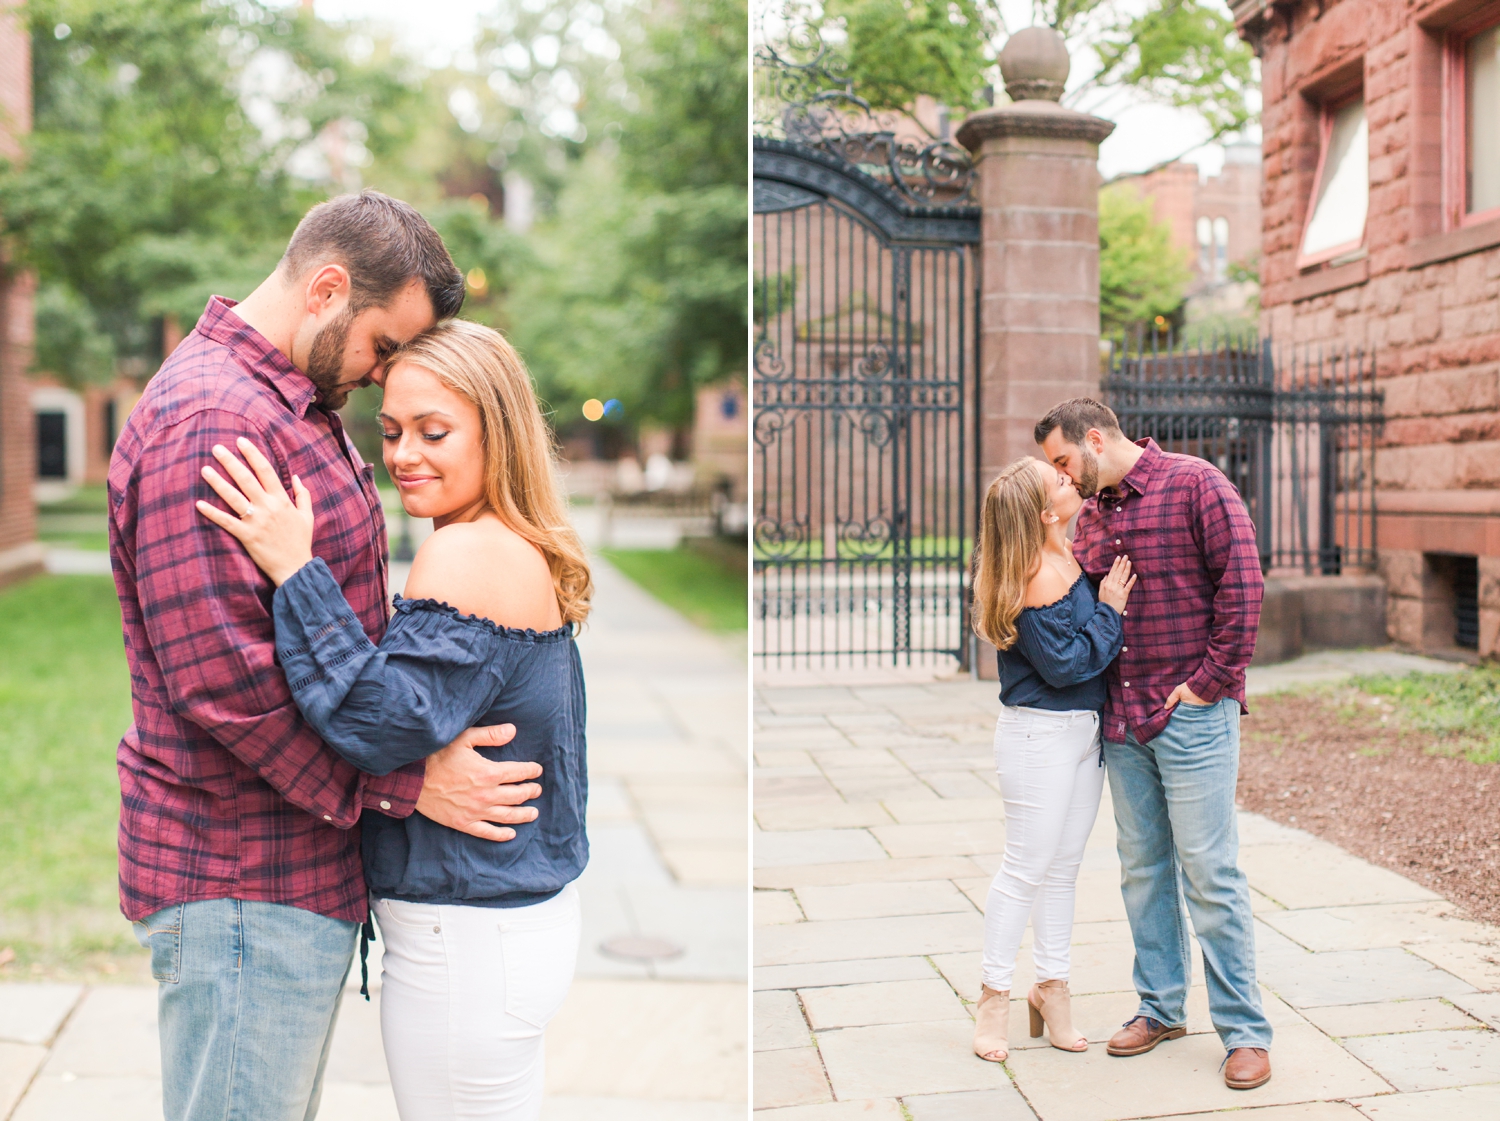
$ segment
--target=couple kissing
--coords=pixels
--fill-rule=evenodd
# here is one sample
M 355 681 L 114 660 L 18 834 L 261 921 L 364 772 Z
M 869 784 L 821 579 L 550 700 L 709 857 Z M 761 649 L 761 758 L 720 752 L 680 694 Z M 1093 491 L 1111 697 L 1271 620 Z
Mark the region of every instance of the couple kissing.
M 1001 470 L 984 495 L 973 577 L 975 630 L 997 648 L 1001 707 L 993 744 L 1007 822 L 1004 858 L 986 897 L 982 991 L 976 1009 L 974 1052 L 988 1061 L 1006 1061 L 1012 980 L 1020 942 L 1030 916 L 1036 983 L 1027 995 L 1030 1034 L 1064 1051 L 1086 1052 L 1089 1041 L 1072 1026 L 1068 985 L 1076 878 L 1108 776 L 1115 815 L 1122 891 L 1135 949 L 1133 980 L 1140 1004 L 1106 1045 L 1110 1056 L 1133 1057 L 1186 1034 L 1185 1007 L 1191 975 L 1188 917 L 1201 948 L 1211 1020 L 1227 1052 L 1222 1075 L 1231 1089 L 1253 1089 L 1269 1081 L 1272 1032 L 1259 1000 L 1249 885 L 1239 866 L 1235 797 L 1246 672 L 1254 651 L 1263 586 L 1253 523 L 1238 492 L 1216 467 L 1198 458 L 1163 451 L 1153 439 L 1129 442 L 1110 408 L 1081 397 L 1056 406 L 1033 430 L 1043 458 L 1024 457 Z

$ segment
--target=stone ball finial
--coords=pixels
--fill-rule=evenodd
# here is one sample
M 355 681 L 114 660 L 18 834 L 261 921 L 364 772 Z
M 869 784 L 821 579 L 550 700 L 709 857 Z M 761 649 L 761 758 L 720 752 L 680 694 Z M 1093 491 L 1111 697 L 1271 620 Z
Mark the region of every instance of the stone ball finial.
M 1033 26 L 1019 31 L 1009 38 L 999 57 L 999 61 L 1006 91 L 1013 101 L 1036 100 L 1060 101 L 1071 65 L 1063 36 L 1053 28 Z

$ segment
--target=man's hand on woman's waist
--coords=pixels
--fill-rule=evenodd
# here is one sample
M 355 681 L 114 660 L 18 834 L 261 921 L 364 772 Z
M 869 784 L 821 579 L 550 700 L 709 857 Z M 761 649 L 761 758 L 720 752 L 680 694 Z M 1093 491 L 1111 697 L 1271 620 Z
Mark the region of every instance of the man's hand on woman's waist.
M 491 841 L 508 841 L 517 835 L 509 825 L 535 821 L 539 810 L 522 804 L 541 795 L 541 786 L 534 781 L 544 770 L 538 763 L 518 761 L 491 761 L 474 750 L 480 746 L 501 746 L 513 740 L 516 730 L 513 724 L 469 728 L 448 745 L 426 758 L 424 782 L 415 810 L 439 824 Z

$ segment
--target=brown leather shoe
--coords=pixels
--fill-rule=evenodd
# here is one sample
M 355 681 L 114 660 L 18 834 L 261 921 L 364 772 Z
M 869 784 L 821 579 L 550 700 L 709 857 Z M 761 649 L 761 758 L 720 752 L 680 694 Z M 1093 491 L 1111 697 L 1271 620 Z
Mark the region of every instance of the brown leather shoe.
M 1239 1090 L 1253 1089 L 1266 1083 L 1271 1077 L 1271 1066 L 1268 1051 L 1262 1048 L 1241 1047 L 1229 1051 L 1224 1066 L 1224 1081 L 1229 1088 Z
M 1124 1057 L 1142 1054 L 1151 1051 L 1160 1041 L 1179 1038 L 1186 1034 L 1185 1026 L 1170 1028 L 1151 1017 L 1137 1015 L 1112 1036 L 1107 1045 L 1107 1054 Z

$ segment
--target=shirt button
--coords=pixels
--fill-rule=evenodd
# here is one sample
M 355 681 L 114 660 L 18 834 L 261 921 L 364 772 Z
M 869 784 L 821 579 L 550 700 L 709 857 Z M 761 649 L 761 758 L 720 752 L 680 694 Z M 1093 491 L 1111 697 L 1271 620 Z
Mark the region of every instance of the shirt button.
M 378 804 L 382 810 L 387 810 L 391 809 L 391 804 L 388 800 L 383 800 Z
M 1120 545 L 1122 543 L 1120 539 L 1116 539 L 1115 542 L 1116 545 Z
M 333 821 L 331 815 L 323 815 L 325 821 Z
M 442 927 L 438 926 L 433 926 L 433 933 L 440 933 Z
M 1122 653 L 1127 652 L 1128 652 L 1128 646 L 1122 646 L 1121 651 Z
M 1130 687 L 1130 683 L 1128 682 L 1124 682 L 1122 686 L 1126 688 Z

